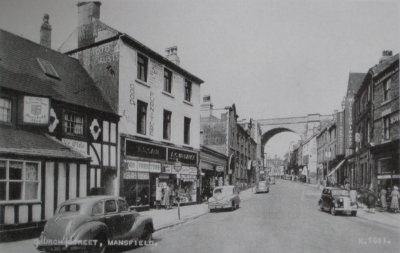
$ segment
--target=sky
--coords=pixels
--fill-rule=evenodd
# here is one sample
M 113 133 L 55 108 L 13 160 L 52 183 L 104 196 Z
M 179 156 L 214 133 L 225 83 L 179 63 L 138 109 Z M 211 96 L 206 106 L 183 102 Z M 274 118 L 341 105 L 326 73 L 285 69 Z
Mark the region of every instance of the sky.
M 101 7 L 101 20 L 112 27 L 131 36 L 164 56 L 166 48 L 177 44 L 182 67 L 206 82 L 201 87 L 202 95 L 210 95 L 215 108 L 220 108 L 235 103 L 240 118 L 264 119 L 278 117 L 303 116 L 310 113 L 331 114 L 335 109 L 339 109 L 346 90 L 349 72 L 364 72 L 377 63 L 383 50 L 392 50 L 394 54 L 399 52 L 400 38 L 400 1 L 393 0 L 191 0 L 103 0 Z M 67 39 L 77 25 L 77 0 L 0 0 L 0 28 L 22 36 L 38 43 L 40 27 L 44 13 L 49 13 L 52 27 L 52 46 L 55 50 Z M 287 142 L 292 135 L 280 134 L 267 144 Z M 275 152 L 283 153 L 283 148 L 277 148 Z M 286 136 L 279 142 L 279 136 Z

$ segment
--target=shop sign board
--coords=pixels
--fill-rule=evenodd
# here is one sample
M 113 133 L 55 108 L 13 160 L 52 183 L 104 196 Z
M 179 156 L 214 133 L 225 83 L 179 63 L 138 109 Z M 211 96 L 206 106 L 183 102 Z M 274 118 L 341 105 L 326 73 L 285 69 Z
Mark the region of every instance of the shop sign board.
M 87 143 L 82 141 L 78 141 L 76 140 L 63 138 L 62 140 L 61 138 L 62 143 L 63 143 L 70 147 L 74 150 L 81 153 L 82 154 L 87 155 Z
M 123 175 L 123 178 L 126 179 L 132 179 L 145 180 L 149 180 L 149 173 L 141 172 L 125 171 Z
M 47 125 L 49 122 L 50 107 L 50 103 L 49 98 L 42 97 L 24 96 L 23 101 L 23 123 L 30 124 L 43 125 Z
M 390 179 L 391 177 L 391 175 L 378 175 L 377 178 L 380 179 Z
M 149 172 L 149 164 L 145 162 L 141 162 L 132 160 L 124 160 L 124 161 L 128 166 L 128 170 L 131 171 L 148 172 Z
M 197 164 L 197 153 L 193 152 L 185 151 L 177 149 L 169 148 L 168 149 L 168 161 L 174 162 L 177 160 L 183 163 L 190 164 Z
M 149 172 L 154 173 L 161 173 L 161 165 L 160 163 L 150 162 L 149 167 Z
M 158 159 L 165 160 L 166 156 L 166 148 L 160 146 L 138 142 L 130 140 L 126 140 L 126 155 L 133 156 L 148 158 Z
M 224 172 L 225 168 L 224 166 L 216 166 L 216 171 L 219 172 Z

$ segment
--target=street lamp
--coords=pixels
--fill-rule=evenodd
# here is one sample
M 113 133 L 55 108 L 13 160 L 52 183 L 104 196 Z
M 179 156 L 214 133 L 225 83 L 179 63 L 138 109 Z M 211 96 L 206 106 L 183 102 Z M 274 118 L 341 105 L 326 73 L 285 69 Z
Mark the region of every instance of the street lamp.
M 176 161 L 174 165 L 174 169 L 177 173 L 178 189 L 178 194 L 177 192 L 178 200 L 178 218 L 180 221 L 180 196 L 179 196 L 181 188 L 180 179 L 180 172 L 182 168 L 182 164 L 177 158 Z

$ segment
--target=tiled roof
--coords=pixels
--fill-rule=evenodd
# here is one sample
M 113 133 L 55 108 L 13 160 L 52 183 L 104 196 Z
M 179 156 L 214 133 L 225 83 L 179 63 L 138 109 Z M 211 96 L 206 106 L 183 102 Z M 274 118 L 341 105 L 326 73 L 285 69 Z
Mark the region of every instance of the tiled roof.
M 34 95 L 48 96 L 55 100 L 98 110 L 113 113 L 112 109 L 102 96 L 101 93 L 91 78 L 78 60 L 56 51 L 45 47 L 13 34 L 0 29 L 0 86 Z M 51 63 L 59 76 L 59 79 L 51 77 L 45 74 L 38 61 L 38 57 Z
M 30 156 L 45 157 L 55 158 L 74 159 L 86 160 L 91 159 L 86 156 L 78 152 L 73 150 L 65 145 L 43 134 L 35 133 L 22 130 L 18 130 L 13 128 L 5 127 L 0 127 L 0 154 L 26 155 Z
M 366 73 L 350 73 L 349 76 L 348 86 L 347 90 L 347 94 L 351 93 L 353 94 L 357 93 L 357 92 L 361 85 L 366 75 Z

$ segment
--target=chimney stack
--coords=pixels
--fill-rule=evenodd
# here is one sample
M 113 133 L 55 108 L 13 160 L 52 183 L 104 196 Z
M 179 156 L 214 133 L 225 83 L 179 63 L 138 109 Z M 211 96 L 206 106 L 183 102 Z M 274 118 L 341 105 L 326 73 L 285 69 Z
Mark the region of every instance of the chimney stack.
M 52 28 L 50 24 L 49 23 L 49 14 L 44 14 L 43 19 L 43 23 L 40 30 L 40 44 L 48 48 L 51 48 L 51 34 Z
M 167 53 L 166 58 L 177 65 L 181 64 L 180 63 L 180 60 L 177 54 L 177 50 L 178 50 L 177 46 L 173 46 L 165 49 L 166 53 Z
M 213 106 L 213 104 L 211 102 L 211 97 L 210 95 L 207 95 L 203 96 L 203 103 L 201 105 L 201 113 L 200 113 L 202 118 L 206 118 L 212 116 Z
M 391 58 L 392 56 L 392 51 L 390 50 L 386 50 L 382 51 L 382 56 L 379 61 L 379 63 L 381 63 Z
M 97 35 L 96 29 L 94 25 L 95 21 L 99 20 L 100 16 L 100 8 L 101 2 L 97 1 L 93 1 L 91 2 L 78 2 L 77 7 L 78 5 L 78 47 L 82 47 L 90 45 L 94 43 Z
M 78 26 L 87 25 L 91 23 L 96 20 L 100 20 L 100 10 L 101 2 L 99 1 L 84 2 L 86 1 L 82 2 L 78 2 L 77 7 L 78 5 Z

